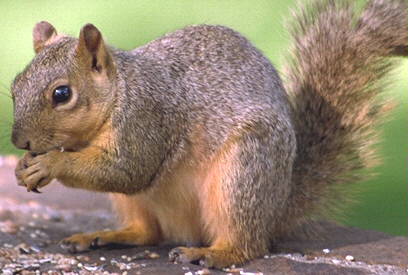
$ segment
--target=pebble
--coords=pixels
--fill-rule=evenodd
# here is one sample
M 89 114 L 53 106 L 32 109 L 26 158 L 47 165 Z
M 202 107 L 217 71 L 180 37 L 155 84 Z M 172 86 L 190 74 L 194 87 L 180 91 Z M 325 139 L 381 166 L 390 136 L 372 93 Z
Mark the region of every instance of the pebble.
M 8 220 L 4 222 L 0 222 L 0 231 L 4 233 L 12 234 L 16 234 L 19 230 L 19 226 L 13 222 L 9 220 Z
M 72 266 L 69 264 L 58 264 L 60 265 L 56 265 L 55 267 L 57 270 L 61 270 L 66 272 L 70 272 L 72 270 Z
M 323 253 L 327 254 L 330 253 L 330 249 L 326 249 L 328 248 L 324 249 L 323 250 L 322 249 Z
M 196 272 L 194 272 L 198 275 L 207 275 L 211 274 L 210 270 L 205 268 L 205 269 L 200 270 Z
M 148 257 L 151 259 L 155 259 L 160 258 L 160 255 L 159 254 L 155 252 L 152 252 L 148 254 Z
M 12 220 L 16 217 L 15 216 L 12 211 L 5 209 L 0 209 L 0 220 Z
M 236 268 L 235 265 L 233 265 L 229 268 L 224 268 L 223 271 L 231 273 L 238 273 L 243 272 L 243 269 L 241 268 Z
M 41 251 L 37 246 L 31 246 L 30 248 L 33 252 L 37 253 Z
M 334 264 L 340 264 L 341 262 L 341 261 L 337 259 L 333 259 L 332 262 Z
M 103 257 L 98 258 L 102 261 L 106 261 L 106 259 L 107 258 Z
M 32 252 L 30 248 L 27 244 L 23 243 L 20 244 L 15 247 L 16 250 L 17 248 L 21 255 L 22 254 L 31 254 L 31 252 Z
M 38 259 L 40 260 L 38 261 L 40 264 L 49 263 L 51 262 L 51 258 L 46 258 L 42 259 Z
M 127 257 L 128 261 L 133 260 L 150 259 L 155 259 L 160 258 L 160 256 L 159 254 L 155 252 L 151 252 L 147 250 L 146 251 L 138 253 L 131 257 L 130 260 Z
M 355 260 L 353 256 L 352 255 L 348 255 L 344 258 L 348 261 L 354 261 Z
M 83 268 L 88 271 L 96 271 L 100 270 L 105 266 L 103 265 L 100 266 L 96 265 L 84 265 L 84 267 Z
M 315 260 L 316 258 L 315 257 L 310 255 L 306 255 L 305 258 L 306 256 L 306 260 Z
M 86 261 L 86 262 L 90 261 L 90 258 L 88 256 L 84 256 L 80 255 L 81 256 L 77 256 L 76 259 L 82 261 Z

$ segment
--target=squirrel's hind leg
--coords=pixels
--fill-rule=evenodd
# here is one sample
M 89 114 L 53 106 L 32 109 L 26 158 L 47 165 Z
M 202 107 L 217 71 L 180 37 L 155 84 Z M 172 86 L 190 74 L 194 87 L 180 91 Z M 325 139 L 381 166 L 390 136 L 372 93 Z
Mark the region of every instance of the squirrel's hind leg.
M 265 128 L 244 133 L 241 137 L 232 137 L 215 156 L 206 170 L 201 183 L 200 195 L 201 213 L 209 247 L 179 247 L 172 250 L 169 255 L 170 260 L 178 262 L 187 262 L 198 263 L 208 267 L 222 268 L 234 265 L 238 265 L 252 259 L 266 254 L 282 220 L 281 214 L 290 193 L 290 184 L 295 144 L 294 136 L 288 134 L 280 135 L 265 126 Z M 285 150 L 281 150 L 284 145 Z

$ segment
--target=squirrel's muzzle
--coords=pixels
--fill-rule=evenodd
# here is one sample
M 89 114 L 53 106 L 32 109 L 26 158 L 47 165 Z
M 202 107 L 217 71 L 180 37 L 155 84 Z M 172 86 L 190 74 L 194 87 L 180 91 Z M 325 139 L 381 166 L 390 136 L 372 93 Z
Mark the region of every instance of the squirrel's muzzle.
M 19 149 L 28 150 L 30 150 L 30 141 L 22 134 L 20 130 L 14 127 L 13 128 L 11 140 L 14 145 Z

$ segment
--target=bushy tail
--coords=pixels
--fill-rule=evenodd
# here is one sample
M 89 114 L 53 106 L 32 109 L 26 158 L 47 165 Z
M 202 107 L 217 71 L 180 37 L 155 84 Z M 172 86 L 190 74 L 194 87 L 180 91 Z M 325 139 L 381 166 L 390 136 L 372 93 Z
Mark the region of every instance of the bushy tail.
M 286 87 L 293 104 L 295 116 L 298 149 L 294 167 L 293 177 L 294 185 L 286 217 L 296 224 L 287 224 L 281 231 L 286 231 L 308 220 L 310 213 L 320 213 L 331 208 L 337 202 L 342 202 L 342 193 L 335 190 L 341 185 L 362 180 L 362 175 L 359 170 L 370 165 L 375 158 L 373 150 L 370 146 L 375 140 L 374 126 L 385 113 L 386 103 L 377 97 L 384 87 L 383 79 L 395 66 L 395 58 L 389 58 L 397 55 L 408 56 L 408 1 L 398 0 L 370 0 L 361 13 L 357 16 L 349 0 L 317 0 L 302 8 L 296 13 L 291 31 L 294 39 L 293 52 L 286 71 L 287 75 Z

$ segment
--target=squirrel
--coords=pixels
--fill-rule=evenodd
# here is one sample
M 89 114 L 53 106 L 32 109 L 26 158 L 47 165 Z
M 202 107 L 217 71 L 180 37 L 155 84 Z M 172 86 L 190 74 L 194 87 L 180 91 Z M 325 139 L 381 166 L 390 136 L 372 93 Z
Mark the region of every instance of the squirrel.
M 175 31 L 131 51 L 123 51 L 107 45 L 98 29 L 92 24 L 85 25 L 77 38 L 59 34 L 50 23 L 43 21 L 34 26 L 33 42 L 36 55 L 24 71 L 16 76 L 11 88 L 14 110 L 12 141 L 16 147 L 27 151 L 16 167 L 17 181 L 29 191 L 35 191 L 56 179 L 66 186 L 109 193 L 123 227 L 118 230 L 74 235 L 63 240 L 62 245 L 71 252 L 79 252 L 113 243 L 133 245 L 158 245 L 164 243 L 183 245 L 170 250 L 170 261 L 198 263 L 208 267 L 220 268 L 241 264 L 267 253 L 273 243 L 342 202 L 347 184 L 365 179 L 360 170 L 374 163 L 375 155 L 371 144 L 376 140 L 374 128 L 388 109 L 386 100 L 377 96 L 385 89 L 382 81 L 396 65 L 397 57 L 408 57 L 408 2 L 404 0 L 369 0 L 361 12 L 355 12 L 352 1 L 315 0 L 298 9 L 289 30 L 293 38 L 291 53 L 284 71 L 284 82 L 267 58 L 238 32 L 224 26 L 202 25 L 190 26 Z

